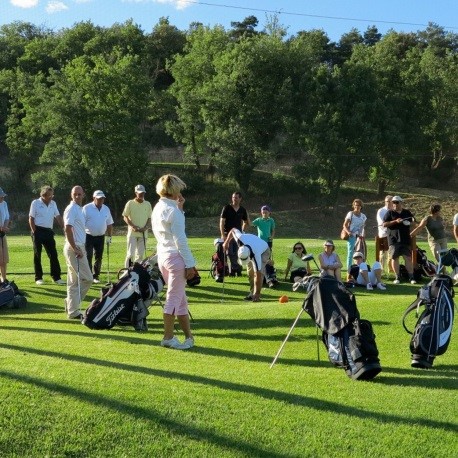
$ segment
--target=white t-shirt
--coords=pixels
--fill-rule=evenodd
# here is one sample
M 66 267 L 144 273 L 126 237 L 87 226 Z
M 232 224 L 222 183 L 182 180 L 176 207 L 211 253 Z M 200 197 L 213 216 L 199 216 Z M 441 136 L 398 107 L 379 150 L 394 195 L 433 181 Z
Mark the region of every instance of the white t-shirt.
M 252 256 L 249 257 L 254 261 L 256 269 L 259 272 L 262 268 L 262 254 L 269 248 L 268 243 L 256 236 L 252 234 L 246 234 L 242 233 L 237 229 L 233 229 L 233 235 L 235 240 L 240 242 L 244 245 L 248 246 L 251 250 Z
M 35 225 L 46 228 L 51 229 L 53 228 L 54 218 L 60 215 L 55 201 L 51 200 L 48 205 L 40 198 L 33 200 L 30 207 L 29 216 L 30 217 L 34 218 Z
M 346 216 L 345 220 L 351 220 L 350 227 L 349 229 L 351 233 L 356 234 L 356 233 L 359 235 L 364 236 L 364 226 L 367 219 L 366 215 L 362 213 L 358 216 L 354 214 L 351 210 Z
M 453 218 L 453 225 L 458 226 L 458 213 L 456 213 Z
M 81 246 L 85 244 L 86 237 L 84 221 L 85 221 L 82 209 L 78 204 L 73 201 L 65 208 L 63 219 L 65 226 L 72 226 L 73 232 L 74 241 L 77 246 Z
M 103 203 L 100 209 L 96 206 L 94 202 L 85 205 L 82 210 L 85 218 L 85 232 L 93 236 L 101 236 L 105 234 L 108 226 L 113 224 L 113 219 L 109 208 L 105 205 Z
M 376 216 L 378 227 L 378 234 L 379 238 L 382 238 L 387 237 L 387 228 L 383 226 L 384 221 L 384 217 L 388 211 L 389 209 L 385 206 L 384 206 L 377 211 L 377 216 Z
M 369 281 L 374 287 L 377 283 L 377 278 L 374 272 L 376 269 L 380 270 L 382 265 L 378 262 L 374 262 L 374 263 L 370 272 L 369 273 L 367 263 L 363 262 L 359 265 L 359 273 L 356 282 L 361 285 L 366 285 L 366 283 L 361 273 L 361 272 L 365 271 L 368 272 L 368 276 Z

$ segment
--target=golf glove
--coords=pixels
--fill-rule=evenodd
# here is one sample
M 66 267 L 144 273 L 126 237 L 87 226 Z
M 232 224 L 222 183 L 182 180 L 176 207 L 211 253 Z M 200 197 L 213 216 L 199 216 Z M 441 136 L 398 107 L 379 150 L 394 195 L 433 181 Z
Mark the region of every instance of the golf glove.
M 106 241 L 107 245 L 111 244 L 112 242 L 112 237 L 110 236 L 106 238 Z

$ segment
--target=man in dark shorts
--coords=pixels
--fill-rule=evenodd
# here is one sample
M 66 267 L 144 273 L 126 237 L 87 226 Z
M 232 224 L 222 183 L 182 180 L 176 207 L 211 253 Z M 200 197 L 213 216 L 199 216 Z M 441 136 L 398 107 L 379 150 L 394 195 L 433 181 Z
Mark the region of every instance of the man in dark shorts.
M 250 223 L 248 214 L 245 208 L 241 206 L 242 196 L 240 192 L 234 192 L 232 195 L 232 199 L 231 203 L 224 206 L 221 213 L 220 222 L 220 232 L 222 240 L 226 240 L 228 234 L 234 227 L 240 231 L 243 232 L 249 227 Z M 241 267 L 238 263 L 238 258 L 237 254 L 238 246 L 236 240 L 231 240 L 228 246 L 228 255 L 231 266 L 231 276 L 241 276 Z
M 411 225 L 414 221 L 413 215 L 409 210 L 402 208 L 402 198 L 395 195 L 392 199 L 392 208 L 385 214 L 383 226 L 388 229 L 389 256 L 391 260 L 391 264 L 396 276 L 394 283 L 400 284 L 399 265 L 399 257 L 402 256 L 405 262 L 405 266 L 409 275 L 410 283 L 415 284 L 416 282 L 413 277 L 413 270 L 411 244 Z

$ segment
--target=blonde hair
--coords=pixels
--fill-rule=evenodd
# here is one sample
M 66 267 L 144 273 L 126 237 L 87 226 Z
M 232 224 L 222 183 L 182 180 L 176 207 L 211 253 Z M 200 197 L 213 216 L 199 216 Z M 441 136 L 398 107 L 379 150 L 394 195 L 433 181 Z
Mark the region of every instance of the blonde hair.
M 352 206 L 353 208 L 355 204 L 357 204 L 361 206 L 362 207 L 363 207 L 363 203 L 361 199 L 357 198 L 356 200 L 355 198 L 352 204 Z
M 156 185 L 156 191 L 159 196 L 163 197 L 167 197 L 174 196 L 180 193 L 180 191 L 186 188 L 186 185 L 181 179 L 174 175 L 167 174 L 160 177 Z

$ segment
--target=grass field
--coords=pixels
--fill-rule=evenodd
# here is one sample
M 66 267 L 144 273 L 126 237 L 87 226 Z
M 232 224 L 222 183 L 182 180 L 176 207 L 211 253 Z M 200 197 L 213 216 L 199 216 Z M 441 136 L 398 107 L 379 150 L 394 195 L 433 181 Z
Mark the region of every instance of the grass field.
M 28 307 L 23 310 L 0 309 L 0 457 L 338 457 L 456 457 L 458 448 L 457 337 L 456 326 L 448 352 L 437 358 L 431 371 L 410 368 L 409 335 L 402 329 L 401 320 L 404 310 L 415 299 L 418 285 L 388 285 L 387 292 L 356 289 L 357 303 L 362 317 L 371 320 L 375 329 L 383 372 L 371 382 L 353 382 L 341 371 L 330 366 L 322 344 L 318 361 L 315 326 L 304 312 L 277 363 L 271 370 L 270 364 L 301 308 L 304 292 L 291 292 L 291 285 L 282 282 L 277 290 L 263 290 L 262 303 L 247 303 L 242 300 L 247 291 L 247 278 L 228 278 L 224 287 L 209 277 L 208 270 L 213 249 L 212 240 L 201 238 L 189 239 L 202 277 L 202 285 L 189 290 L 190 307 L 194 320 L 192 324 L 196 347 L 185 352 L 161 348 L 162 328 L 161 307 L 150 307 L 148 333 L 137 333 L 132 328 L 118 327 L 108 331 L 93 331 L 74 321 L 67 320 L 64 311 L 65 288 L 48 283 L 37 287 L 33 280 L 32 255 L 29 237 L 9 237 L 11 259 L 9 275 L 28 296 Z M 125 238 L 117 235 L 111 248 L 110 259 L 111 280 L 122 265 L 125 252 Z M 275 257 L 280 271 L 284 269 L 293 238 L 275 241 Z M 304 240 L 309 252 L 319 254 L 322 240 Z M 100 288 L 93 285 L 84 305 L 98 296 Z M 338 242 L 337 252 L 345 259 L 344 242 Z M 283 294 L 289 295 L 289 302 L 281 305 L 277 299 Z

